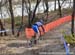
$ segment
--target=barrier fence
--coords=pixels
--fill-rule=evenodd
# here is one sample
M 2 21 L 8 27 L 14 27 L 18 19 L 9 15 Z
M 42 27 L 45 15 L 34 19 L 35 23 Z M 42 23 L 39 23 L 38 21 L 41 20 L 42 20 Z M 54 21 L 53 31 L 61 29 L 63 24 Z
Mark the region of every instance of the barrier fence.
M 62 24 L 67 22 L 71 21 L 71 15 L 70 15 L 68 16 L 67 16 L 60 18 L 57 20 L 49 23 L 45 25 L 43 25 L 45 30 L 45 32 L 47 32 L 55 28 L 56 27 L 57 27 Z M 29 38 L 27 39 L 32 38 L 32 35 L 33 37 L 35 33 L 32 28 L 25 28 L 26 39 L 27 38 Z M 41 30 L 41 35 L 43 35 L 43 32 Z

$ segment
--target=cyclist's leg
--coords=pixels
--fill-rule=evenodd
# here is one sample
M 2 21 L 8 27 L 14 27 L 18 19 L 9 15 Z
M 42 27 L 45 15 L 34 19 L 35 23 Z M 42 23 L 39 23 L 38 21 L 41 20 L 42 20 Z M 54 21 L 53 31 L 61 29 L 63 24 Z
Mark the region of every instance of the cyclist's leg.
M 40 36 L 40 32 L 38 27 L 38 32 L 36 34 L 36 40 L 38 40 Z
M 38 32 L 39 38 L 41 35 L 41 31 L 39 27 L 38 28 Z
M 39 32 L 38 27 L 37 25 L 33 25 L 32 28 L 33 29 L 35 33 L 35 37 L 33 37 L 34 41 L 34 44 L 36 44 L 38 39 L 39 39 L 39 34 L 40 36 Z
M 45 30 L 42 24 L 41 27 L 44 33 L 45 33 Z
M 40 34 L 38 25 L 37 27 L 36 30 L 37 28 L 36 37 L 34 41 L 34 44 L 38 44 L 37 43 L 39 39 Z

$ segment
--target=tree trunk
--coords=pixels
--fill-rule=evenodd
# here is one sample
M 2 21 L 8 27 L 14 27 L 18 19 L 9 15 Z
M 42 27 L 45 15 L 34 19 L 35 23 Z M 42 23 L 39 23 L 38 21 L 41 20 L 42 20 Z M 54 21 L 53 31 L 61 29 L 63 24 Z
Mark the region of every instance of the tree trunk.
M 48 4 L 48 0 L 44 0 L 46 8 L 46 10 L 44 11 L 46 14 L 47 15 L 46 18 L 48 18 L 48 11 L 49 7 Z M 47 22 L 47 19 L 46 20 Z
M 74 22 L 75 10 L 75 0 L 73 0 L 73 11 L 72 15 L 72 19 L 71 23 L 72 21 L 71 32 L 74 37 Z
M 31 0 L 28 0 L 29 5 L 29 9 L 28 18 L 29 25 L 28 25 L 30 28 L 31 24 L 31 20 L 32 16 L 31 5 Z
M 44 0 L 46 8 L 47 9 L 43 12 L 48 12 L 49 7 L 48 6 L 48 0 Z
M 32 18 L 32 11 L 31 11 L 31 0 L 27 0 L 27 1 L 26 0 L 23 1 L 25 2 L 25 6 L 28 14 L 28 27 L 31 27 L 31 18 Z M 27 4 L 29 4 L 27 5 Z M 29 5 L 29 6 L 28 5 Z
M 71 8 L 71 0 L 68 2 L 70 3 L 69 8 Z
M 23 24 L 24 12 L 24 0 L 22 0 L 22 15 L 21 24 L 19 28 L 17 34 L 17 38 L 19 36 L 22 28 Z
M 22 17 L 21 24 L 23 24 L 24 12 L 24 0 L 22 0 Z
M 62 17 L 61 8 L 60 4 L 60 0 L 58 0 L 58 8 L 60 17 Z
M 54 11 L 56 11 L 56 0 L 55 1 L 54 6 L 55 4 L 54 8 Z
M 3 26 L 2 21 L 1 23 L 1 18 L 0 20 L 0 27 L 1 31 L 4 31 L 4 35 L 7 36 L 7 34 L 4 27 Z M 0 32 L 0 36 L 3 36 L 3 32 Z
M 35 8 L 33 12 L 33 14 L 32 18 L 31 23 L 33 23 L 33 21 L 35 18 L 35 14 L 38 6 L 41 0 L 37 0 L 37 2 Z
M 9 2 L 9 9 L 11 16 L 11 25 L 12 33 L 14 36 L 14 16 L 12 6 L 12 0 L 8 0 Z

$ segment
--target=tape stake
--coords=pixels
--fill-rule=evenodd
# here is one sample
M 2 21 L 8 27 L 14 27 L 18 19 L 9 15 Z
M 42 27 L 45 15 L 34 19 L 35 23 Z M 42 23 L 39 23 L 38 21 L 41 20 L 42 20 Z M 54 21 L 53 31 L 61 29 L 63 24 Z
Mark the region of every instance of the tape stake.
M 64 41 L 64 46 L 66 51 L 66 55 L 70 55 L 69 52 L 70 48 L 69 50 L 69 47 L 63 37 L 62 38 L 63 43 Z
M 68 47 L 66 42 L 64 40 L 65 51 L 66 49 L 66 55 L 69 55 L 69 47 Z

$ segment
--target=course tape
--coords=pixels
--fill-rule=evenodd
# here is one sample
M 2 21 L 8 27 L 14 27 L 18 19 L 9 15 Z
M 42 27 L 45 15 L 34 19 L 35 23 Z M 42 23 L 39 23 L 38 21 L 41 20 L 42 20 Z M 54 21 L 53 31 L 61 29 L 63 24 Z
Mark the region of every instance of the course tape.
M 45 30 L 45 32 L 47 32 L 55 28 L 56 27 L 57 27 L 62 24 L 66 22 L 71 21 L 71 15 L 70 15 L 68 16 L 67 16 L 60 18 L 57 20 L 49 23 L 45 25 L 43 25 Z M 32 38 L 32 35 L 33 37 L 35 33 L 32 28 L 25 28 L 26 39 L 27 38 L 29 38 L 27 39 Z M 43 35 L 43 32 L 41 30 L 41 35 Z M 41 29 L 41 28 L 40 27 L 40 29 Z
M 0 30 L 0 33 L 5 32 L 11 31 L 8 29 L 6 30 Z
M 0 30 L 0 33 L 7 32 L 9 32 L 13 30 L 9 29 L 6 29 L 4 30 Z M 12 31 L 16 30 L 14 31 L 18 31 L 18 29 L 15 29 Z

